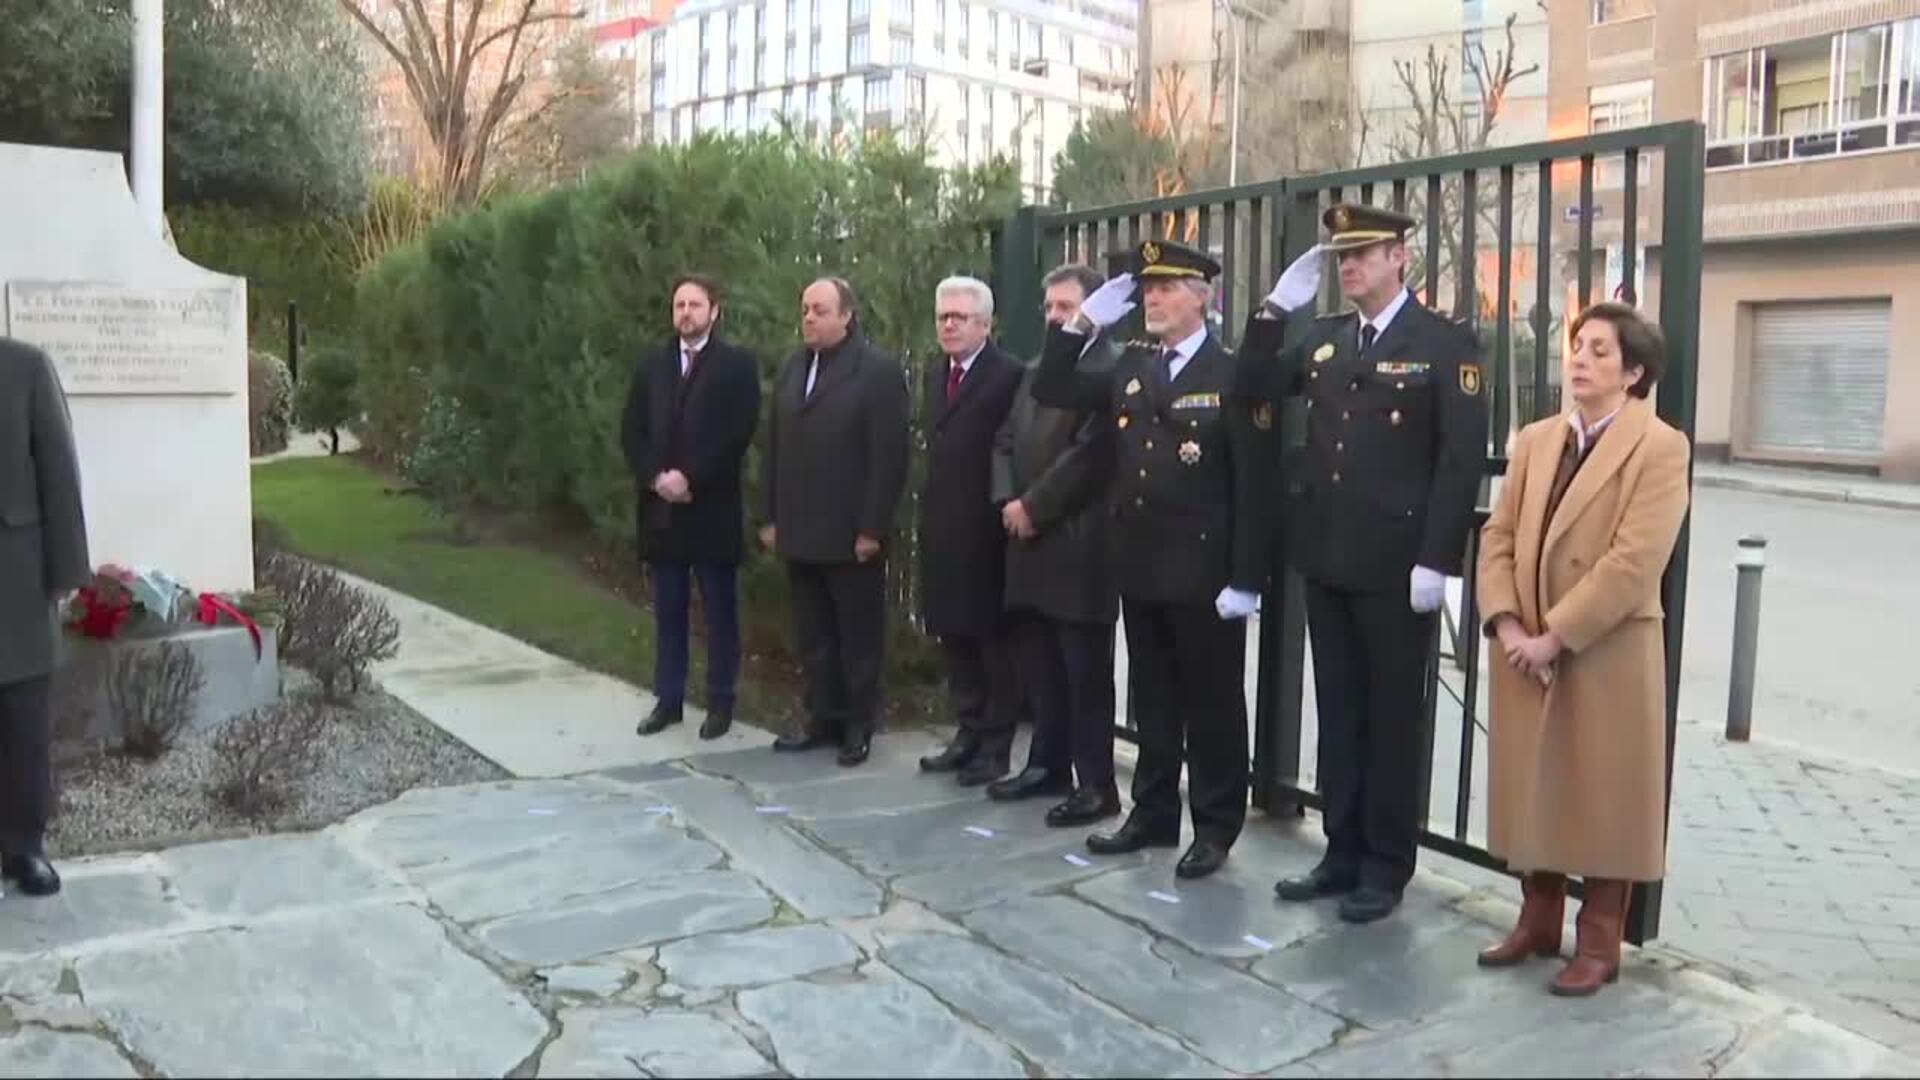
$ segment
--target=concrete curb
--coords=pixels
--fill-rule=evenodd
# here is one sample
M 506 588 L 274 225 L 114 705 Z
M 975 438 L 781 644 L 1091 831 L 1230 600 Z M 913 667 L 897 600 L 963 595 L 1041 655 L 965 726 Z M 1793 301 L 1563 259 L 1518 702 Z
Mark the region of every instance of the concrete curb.
M 1845 488 L 1817 488 L 1786 481 L 1761 480 L 1742 477 L 1697 473 L 1693 481 L 1697 487 L 1724 489 L 1826 502 L 1899 510 L 1920 511 L 1920 489 L 1912 495 L 1883 493 Z

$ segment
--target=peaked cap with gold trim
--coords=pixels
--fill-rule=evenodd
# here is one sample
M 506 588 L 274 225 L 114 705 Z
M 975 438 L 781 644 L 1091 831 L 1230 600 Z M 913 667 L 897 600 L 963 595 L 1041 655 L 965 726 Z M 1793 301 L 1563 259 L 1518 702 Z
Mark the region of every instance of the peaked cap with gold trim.
M 1323 216 L 1323 222 L 1329 234 L 1325 249 L 1335 252 L 1359 249 L 1378 243 L 1400 240 L 1417 224 L 1414 218 L 1390 209 L 1361 204 L 1337 203 L 1327 209 Z
M 1133 252 L 1133 271 L 1140 279 L 1171 278 L 1191 278 L 1210 281 L 1221 272 L 1221 264 L 1201 251 L 1173 241 L 1156 239 L 1142 242 Z

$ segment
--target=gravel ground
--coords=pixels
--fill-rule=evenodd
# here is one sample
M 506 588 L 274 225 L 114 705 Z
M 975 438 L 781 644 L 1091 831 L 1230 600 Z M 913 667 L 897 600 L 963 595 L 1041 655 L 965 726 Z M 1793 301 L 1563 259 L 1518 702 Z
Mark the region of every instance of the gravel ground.
M 350 707 L 334 709 L 310 769 L 271 815 L 255 822 L 221 804 L 211 790 L 213 772 L 212 731 L 187 736 L 159 761 L 148 763 L 105 752 L 58 770 L 59 805 L 47 840 L 52 853 L 62 857 L 118 851 L 154 849 L 192 842 L 261 833 L 318 829 L 415 788 L 480 783 L 504 778 L 508 774 L 393 698 L 377 690 L 362 694 Z M 289 691 L 302 678 L 289 668 Z

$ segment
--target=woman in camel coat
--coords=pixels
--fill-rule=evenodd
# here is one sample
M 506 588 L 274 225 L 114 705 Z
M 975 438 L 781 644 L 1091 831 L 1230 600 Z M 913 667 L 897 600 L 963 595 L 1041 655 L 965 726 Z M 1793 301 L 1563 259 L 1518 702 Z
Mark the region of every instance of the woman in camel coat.
M 1575 322 L 1563 381 L 1577 408 L 1520 431 L 1505 483 L 1481 539 L 1478 597 L 1487 635 L 1498 640 L 1491 664 L 1489 848 L 1523 875 L 1523 909 L 1513 934 L 1480 955 L 1483 966 L 1507 966 L 1560 951 L 1568 876 L 1586 880 L 1575 954 L 1551 984 L 1554 994 L 1588 996 L 1617 977 L 1631 885 L 1664 877 L 1666 683 L 1661 580 L 1688 508 L 1690 445 L 1685 436 L 1659 419 L 1647 397 L 1664 366 L 1659 332 L 1628 306 L 1608 303 L 1589 308 Z

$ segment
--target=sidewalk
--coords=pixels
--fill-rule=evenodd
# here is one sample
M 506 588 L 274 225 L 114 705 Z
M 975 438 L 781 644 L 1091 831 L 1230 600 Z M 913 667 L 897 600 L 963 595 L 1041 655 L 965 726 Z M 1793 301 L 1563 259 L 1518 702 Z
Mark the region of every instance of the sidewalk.
M 1920 485 L 1834 472 L 1737 463 L 1729 464 L 1700 462 L 1695 464 L 1695 482 L 1697 486 L 1740 490 L 1806 499 L 1895 509 L 1920 510 Z
M 1588 1075 L 1909 1075 L 1920 1062 L 1663 947 L 1632 953 L 1622 982 L 1594 1001 L 1562 1002 L 1543 993 L 1550 964 L 1483 973 L 1470 954 L 1513 919 L 1505 881 L 1481 890 L 1423 871 L 1392 921 L 1359 929 L 1337 922 L 1328 905 L 1278 905 L 1270 883 L 1318 857 L 1313 831 L 1253 819 L 1225 871 L 1196 884 L 1172 876 L 1177 850 L 1118 860 L 1087 857 L 1080 833 L 1044 829 L 1037 805 L 995 805 L 911 764 L 936 741 L 927 733 L 883 734 L 866 768 L 837 769 L 827 754 L 773 755 L 747 730 L 731 751 L 675 733 L 641 741 L 629 732 L 647 696 L 405 598 L 391 598 L 410 644 L 383 674 L 388 688 L 510 769 L 546 779 L 416 792 L 319 834 L 262 838 L 72 864 L 59 899 L 0 901 L 1 1071 L 40 1075 L 1005 1075 L 1530 1075 L 1572 1067 Z

